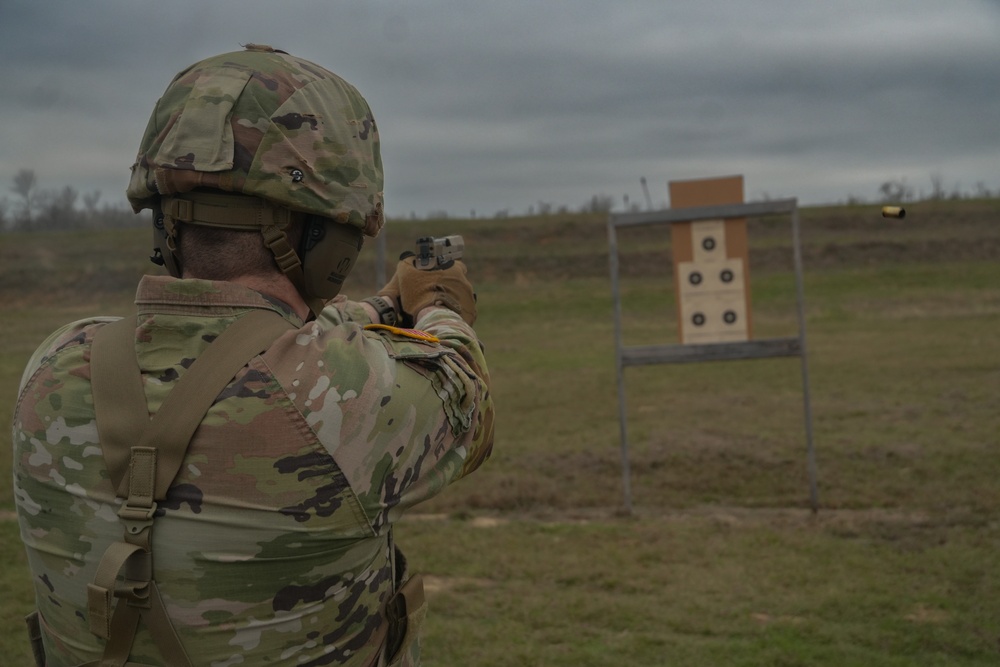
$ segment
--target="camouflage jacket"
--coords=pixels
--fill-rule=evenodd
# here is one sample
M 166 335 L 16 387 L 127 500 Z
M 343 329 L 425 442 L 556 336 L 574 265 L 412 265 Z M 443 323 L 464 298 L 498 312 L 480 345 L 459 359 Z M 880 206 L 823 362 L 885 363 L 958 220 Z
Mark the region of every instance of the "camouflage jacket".
M 182 467 L 157 512 L 152 548 L 155 579 L 176 630 L 196 665 L 378 665 L 378 649 L 365 645 L 378 624 L 380 606 L 391 590 L 388 529 L 403 511 L 437 494 L 448 484 L 477 468 L 489 456 L 493 434 L 493 408 L 485 359 L 474 331 L 450 310 L 432 309 L 416 325 L 441 340 L 428 343 L 385 329 L 365 329 L 368 319 L 360 305 L 339 296 L 316 321 L 303 324 L 286 306 L 233 283 L 145 277 L 138 288 L 136 348 L 149 410 L 154 414 L 177 379 L 228 324 L 252 309 L 274 309 L 296 325 L 241 371 L 217 399 L 193 437 Z M 22 379 L 13 425 L 15 498 L 35 588 L 49 667 L 72 665 L 99 658 L 104 643 L 88 631 L 86 588 L 107 545 L 122 538 L 119 505 L 102 458 L 89 381 L 90 341 L 108 317 L 73 322 L 52 335 L 32 357 Z M 159 665 L 163 660 L 142 627 L 133 649 L 133 659 Z

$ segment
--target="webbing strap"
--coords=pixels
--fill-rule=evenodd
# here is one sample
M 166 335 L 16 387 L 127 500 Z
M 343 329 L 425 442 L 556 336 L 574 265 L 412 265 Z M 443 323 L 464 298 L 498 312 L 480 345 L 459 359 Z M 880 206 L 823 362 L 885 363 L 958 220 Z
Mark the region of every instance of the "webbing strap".
M 162 500 L 179 470 L 193 434 L 219 394 L 241 368 L 293 325 L 272 311 L 255 310 L 240 318 L 217 337 L 170 391 L 157 413 L 150 420 L 134 345 L 135 333 L 134 322 L 124 320 L 109 324 L 94 336 L 90 375 L 102 451 L 118 495 L 127 497 L 118 515 L 125 526 L 124 541 L 112 544 L 103 555 L 94 583 L 88 585 L 88 610 L 92 633 L 107 639 L 100 667 L 118 667 L 131 664 L 128 660 L 140 618 L 144 619 L 167 664 L 182 666 L 192 665 L 174 629 L 152 577 L 151 538 L 156 500 Z M 118 577 L 125 566 L 126 581 L 119 583 Z M 112 597 L 121 597 L 111 614 Z
M 140 441 L 139 446 L 156 447 L 158 454 L 154 499 L 162 500 L 181 465 L 191 438 L 210 407 L 239 370 L 252 358 L 267 348 L 283 333 L 293 328 L 292 324 L 273 311 L 255 310 L 242 317 L 228 327 L 198 358 L 177 384 L 183 390 L 172 389 L 160 409 L 154 416 Z
M 132 641 L 143 613 L 141 609 L 122 603 L 115 612 L 110 632 L 110 638 L 101 659 L 86 663 L 79 667 L 155 667 L 144 663 L 129 661 Z M 188 666 L 192 664 L 170 622 L 156 585 L 153 581 L 150 586 L 150 608 L 146 616 L 146 620 L 152 630 L 153 638 L 164 659 L 164 664 L 171 667 Z M 39 663 L 40 667 L 45 663 Z
M 110 634 L 100 663 L 101 667 L 116 667 L 127 664 L 136 632 L 142 615 L 137 608 L 130 607 L 124 602 L 117 606 L 111 623 Z M 190 661 L 187 661 L 186 665 L 190 665 Z
M 143 663 L 138 663 L 129 660 L 132 642 L 140 620 L 145 615 L 141 609 L 126 604 L 122 604 L 116 609 L 111 630 L 111 637 L 100 660 L 87 663 L 80 667 L 154 667 Z M 154 581 L 150 585 L 150 608 L 145 618 L 151 629 L 154 641 L 160 651 L 166 665 L 173 667 L 188 666 L 192 664 L 170 622 L 156 586 Z
M 122 484 L 128 468 L 131 446 L 137 443 L 149 422 L 149 415 L 140 371 L 135 351 L 135 321 L 129 317 L 105 325 L 95 336 L 91 348 L 91 379 L 95 413 L 101 416 L 97 423 L 104 460 L 114 486 L 120 495 L 124 495 Z
M 100 562 L 93 583 L 87 585 L 88 609 L 88 615 L 90 630 L 95 635 L 107 640 L 111 635 L 111 617 L 112 599 L 116 591 L 116 585 L 119 572 L 127 560 L 137 552 L 143 551 L 140 546 L 123 542 L 114 542 L 105 552 Z
M 213 194 L 202 192 L 188 192 L 181 195 L 165 196 L 161 198 L 161 208 L 165 216 L 181 222 L 191 222 L 199 225 L 250 230 L 271 226 L 286 228 L 290 223 L 294 215 L 289 209 L 274 205 L 265 200 L 256 197 L 232 194 Z
M 191 663 L 169 618 L 155 582 L 151 582 L 150 598 L 151 602 L 150 613 L 145 616 L 155 642 L 165 660 L 166 665 L 190 665 Z
M 209 346 L 177 383 L 153 418 L 149 419 L 134 349 L 135 324 L 124 320 L 106 325 L 95 337 L 91 365 L 95 409 L 101 418 L 97 420 L 105 461 L 119 495 L 124 496 L 128 488 L 126 474 L 132 446 L 156 448 L 157 452 L 155 499 L 162 500 L 182 461 L 189 441 L 206 413 L 219 394 L 248 360 L 265 349 L 282 333 L 294 326 L 273 311 L 255 310 L 235 321 Z M 133 415 L 124 413 L 141 412 L 142 422 Z M 139 411 L 137 398 L 142 401 L 143 408 Z
M 125 527 L 125 541 L 139 546 L 147 551 L 151 548 L 151 530 L 157 505 L 154 499 L 155 484 L 157 475 L 157 462 L 158 452 L 155 447 L 132 446 L 131 450 L 125 502 L 118 512 L 119 518 Z
M 307 286 L 303 266 L 298 255 L 288 243 L 288 238 L 280 228 L 276 226 L 262 227 L 261 232 L 265 246 L 271 251 L 277 265 L 296 287 L 300 293 L 305 294 L 311 291 Z M 317 316 L 322 310 L 324 306 L 323 300 L 316 297 L 304 297 L 310 309 Z
M 291 247 L 283 230 L 275 225 L 262 227 L 261 232 L 264 244 L 269 248 L 274 256 L 276 264 L 283 273 L 290 275 L 295 274 L 302 278 L 302 264 L 297 252 Z

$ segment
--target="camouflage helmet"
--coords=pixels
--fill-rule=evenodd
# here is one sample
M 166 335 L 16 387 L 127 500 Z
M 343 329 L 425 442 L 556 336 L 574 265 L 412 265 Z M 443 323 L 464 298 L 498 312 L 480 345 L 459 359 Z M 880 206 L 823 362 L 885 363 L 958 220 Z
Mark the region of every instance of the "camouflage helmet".
M 158 102 L 144 134 L 126 193 L 134 211 L 157 207 L 161 196 L 177 195 L 204 188 L 258 197 L 278 206 L 357 227 L 367 236 L 375 236 L 383 225 L 383 174 L 378 133 L 370 108 L 356 88 L 324 68 L 270 47 L 250 44 L 243 51 L 224 54 L 199 61 L 176 76 Z

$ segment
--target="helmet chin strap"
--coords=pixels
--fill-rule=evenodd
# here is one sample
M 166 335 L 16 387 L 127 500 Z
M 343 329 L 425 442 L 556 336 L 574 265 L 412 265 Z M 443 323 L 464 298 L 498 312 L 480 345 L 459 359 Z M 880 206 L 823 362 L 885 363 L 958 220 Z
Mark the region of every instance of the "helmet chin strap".
M 318 317 L 324 306 L 324 300 L 308 295 L 305 285 L 305 278 L 301 261 L 298 255 L 292 248 L 285 230 L 273 225 L 261 229 L 261 233 L 265 246 L 270 249 L 280 270 L 288 277 L 313 314 Z
M 159 251 L 168 270 L 176 277 L 181 276 L 181 260 L 176 245 L 177 223 L 182 222 L 197 225 L 260 232 L 264 244 L 271 252 L 279 269 L 287 276 L 314 315 L 318 316 L 326 303 L 323 297 L 332 298 L 339 290 L 339 284 L 330 294 L 328 276 L 333 274 L 322 259 L 310 263 L 323 278 L 319 294 L 315 294 L 304 268 L 304 256 L 310 252 L 306 250 L 301 258 L 289 241 L 286 231 L 293 221 L 301 219 L 301 215 L 256 197 L 225 193 L 189 192 L 182 195 L 164 196 L 160 199 L 159 218 L 154 218 L 154 251 Z M 351 267 L 361 247 L 361 230 L 351 227 L 340 231 L 357 238 L 356 250 L 351 251 L 351 242 L 347 246 L 349 258 L 346 266 Z M 341 253 L 337 253 L 336 261 L 341 262 Z M 156 219 L 162 219 L 161 225 L 155 224 Z M 330 225 L 342 226 L 330 221 Z

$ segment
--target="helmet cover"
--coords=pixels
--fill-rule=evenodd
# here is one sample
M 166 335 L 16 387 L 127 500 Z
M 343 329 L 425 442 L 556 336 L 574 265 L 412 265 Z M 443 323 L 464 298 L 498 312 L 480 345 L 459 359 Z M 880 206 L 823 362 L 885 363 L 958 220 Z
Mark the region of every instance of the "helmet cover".
M 158 102 L 145 130 L 126 193 L 134 212 L 156 207 L 161 196 L 186 193 L 199 187 L 255 196 L 291 210 L 319 216 L 359 228 L 366 236 L 374 237 L 384 224 L 383 175 L 378 132 L 370 107 L 356 88 L 328 70 L 270 47 L 248 44 L 243 51 L 224 54 L 198 62 L 176 76 Z

